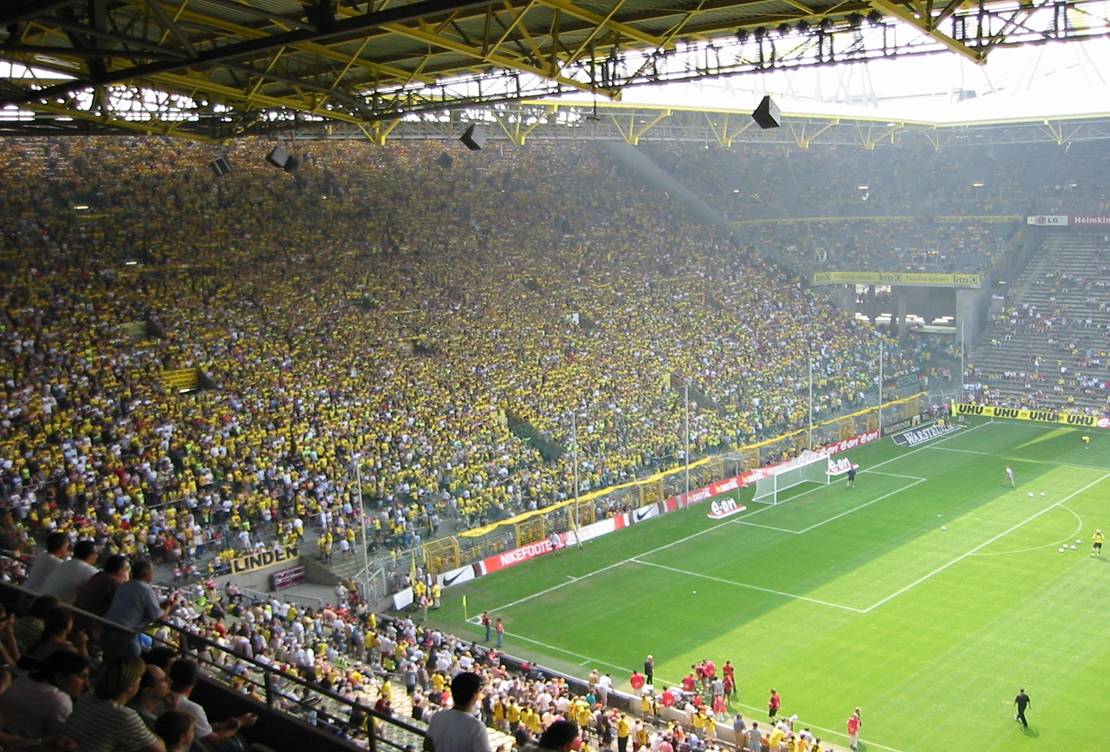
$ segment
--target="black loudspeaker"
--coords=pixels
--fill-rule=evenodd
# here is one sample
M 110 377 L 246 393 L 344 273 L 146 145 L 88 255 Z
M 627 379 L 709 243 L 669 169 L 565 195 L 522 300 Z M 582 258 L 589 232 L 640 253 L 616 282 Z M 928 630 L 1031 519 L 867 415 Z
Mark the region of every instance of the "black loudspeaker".
M 278 168 L 285 169 L 290 156 L 287 149 L 282 145 L 278 145 L 271 150 L 266 159 L 269 163 Z
M 471 125 L 466 130 L 460 139 L 465 146 L 470 150 L 475 151 L 481 150 L 484 146 L 486 142 L 486 135 L 483 129 L 477 125 Z
M 229 160 L 225 157 L 222 156 L 211 162 L 209 166 L 217 178 L 227 174 L 231 171 L 231 166 Z
M 298 168 L 300 163 L 300 159 L 294 155 L 289 155 L 283 167 L 284 170 L 288 173 L 294 173 Z
M 774 103 L 768 94 L 762 100 L 752 115 L 754 121 L 758 124 L 761 129 L 768 129 L 781 127 L 781 114 L 778 106 Z
M 443 152 L 436 160 L 437 165 L 444 169 L 450 169 L 453 164 L 453 158 L 447 152 Z

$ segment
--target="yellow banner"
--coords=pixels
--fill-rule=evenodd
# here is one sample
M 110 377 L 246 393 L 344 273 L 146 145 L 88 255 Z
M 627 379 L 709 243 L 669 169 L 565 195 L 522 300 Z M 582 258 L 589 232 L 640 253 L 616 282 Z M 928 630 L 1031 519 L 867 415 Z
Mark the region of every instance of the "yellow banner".
M 231 560 L 231 573 L 240 574 L 260 569 L 275 564 L 288 561 L 296 561 L 298 557 L 298 550 L 296 546 L 286 546 L 276 551 L 271 549 L 256 553 L 245 554 Z
M 815 285 L 832 284 L 883 284 L 913 286 L 932 286 L 978 288 L 982 286 L 982 275 L 970 273 L 874 272 L 849 271 L 831 271 L 827 272 L 814 272 L 811 283 Z
M 953 403 L 952 408 L 952 416 L 970 415 L 1011 419 L 1043 423 L 1062 424 L 1077 427 L 1081 427 L 1110 429 L 1110 418 L 1103 418 L 1081 414 L 1061 412 L 1050 410 L 1034 410 L 965 403 Z

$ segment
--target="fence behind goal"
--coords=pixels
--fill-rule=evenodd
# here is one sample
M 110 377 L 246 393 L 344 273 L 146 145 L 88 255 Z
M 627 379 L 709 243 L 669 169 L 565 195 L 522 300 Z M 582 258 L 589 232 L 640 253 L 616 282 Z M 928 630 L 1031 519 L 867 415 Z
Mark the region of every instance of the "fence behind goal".
M 682 465 L 644 478 L 582 494 L 577 501 L 569 500 L 455 535 L 431 541 L 422 546 L 423 563 L 429 573 L 436 574 L 517 547 L 540 541 L 554 532 L 565 532 L 577 525 L 586 525 L 627 508 L 635 508 L 681 494 L 686 488 L 686 466 Z M 757 467 L 797 456 L 812 446 L 820 446 L 879 429 L 880 406 L 874 406 L 813 424 L 811 442 L 809 426 L 725 453 L 700 459 L 690 464 L 690 489 L 696 489 Z M 887 425 L 919 415 L 928 404 L 924 392 L 882 404 L 882 425 Z M 825 482 L 825 465 L 821 463 L 821 483 Z

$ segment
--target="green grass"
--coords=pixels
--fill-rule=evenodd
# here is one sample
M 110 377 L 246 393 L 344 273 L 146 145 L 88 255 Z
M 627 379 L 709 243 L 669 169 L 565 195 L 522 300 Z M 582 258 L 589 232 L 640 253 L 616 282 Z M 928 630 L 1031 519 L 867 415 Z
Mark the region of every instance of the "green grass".
M 855 489 L 812 486 L 780 506 L 750 505 L 748 511 L 722 522 L 707 519 L 705 503 L 594 541 L 578 551 L 566 551 L 451 589 L 436 620 L 457 633 L 481 636 L 478 626 L 464 621 L 460 597 L 467 594 L 471 618 L 484 608 L 506 620 L 508 651 L 583 677 L 591 668 L 609 671 L 622 686 L 647 653 L 655 655 L 657 683 L 674 683 L 703 656 L 736 664 L 740 694 L 732 709 L 761 718 L 770 687 L 783 694 L 784 708 L 836 743 L 853 706 L 863 706 L 865 750 L 1091 750 L 1103 747 L 1110 714 L 1110 560 L 1089 557 L 1092 530 L 1110 528 L 1110 434 L 1094 431 L 1093 447 L 1082 449 L 1078 430 L 1019 423 L 979 423 L 924 448 L 902 449 L 888 439 L 850 454 L 863 467 Z M 1029 732 L 1014 722 L 1011 701 L 1021 686 L 1032 695 Z M 1017 490 L 1000 484 L 1006 463 L 1015 468 Z M 1080 539 L 1078 550 L 1058 553 L 1058 546 Z

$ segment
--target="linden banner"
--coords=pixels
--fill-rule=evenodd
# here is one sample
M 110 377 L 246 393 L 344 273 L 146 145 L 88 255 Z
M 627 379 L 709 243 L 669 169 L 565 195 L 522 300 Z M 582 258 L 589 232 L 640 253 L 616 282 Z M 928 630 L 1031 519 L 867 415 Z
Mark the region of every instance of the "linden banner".
M 952 403 L 952 416 L 972 415 L 1020 420 L 1045 423 L 1055 423 L 1078 427 L 1110 429 L 1110 418 L 1092 416 L 1075 413 L 1058 412 L 1053 410 L 1034 410 L 967 403 Z
M 271 549 L 242 555 L 231 560 L 231 573 L 236 574 L 241 574 L 282 562 L 296 560 L 299 556 L 297 546 L 286 546 L 276 550 Z
M 982 287 L 982 274 L 899 272 L 827 271 L 829 272 L 814 272 L 812 279 L 813 285 L 834 284 L 883 284 L 913 286 L 931 286 L 977 288 Z

